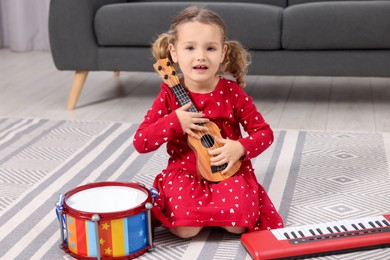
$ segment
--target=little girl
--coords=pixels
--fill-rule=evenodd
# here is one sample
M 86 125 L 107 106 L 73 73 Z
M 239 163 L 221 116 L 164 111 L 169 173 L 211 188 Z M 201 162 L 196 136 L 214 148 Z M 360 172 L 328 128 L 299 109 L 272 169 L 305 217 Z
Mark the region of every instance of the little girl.
M 227 41 L 225 24 L 217 14 L 205 8 L 189 7 L 182 11 L 174 20 L 169 31 L 159 36 L 153 46 L 153 54 L 156 59 L 168 58 L 177 65 L 182 74 L 181 82 L 192 102 L 181 107 L 171 88 L 163 82 L 159 93 L 136 133 L 134 139 L 134 146 L 139 153 L 147 153 L 157 149 L 165 142 L 169 158 L 167 167 L 155 178 L 153 186 L 159 191 L 152 211 L 154 216 L 175 235 L 184 238 L 194 237 L 206 226 L 219 226 L 232 233 L 239 234 L 249 231 L 278 228 L 283 227 L 283 221 L 263 188 L 257 181 L 250 159 L 256 157 L 270 146 L 273 141 L 273 132 L 257 110 L 251 99 L 241 88 L 245 86 L 244 77 L 249 63 L 247 51 L 236 41 Z M 197 173 L 195 152 L 190 148 L 187 142 L 188 134 L 200 140 L 197 131 L 208 131 L 204 124 L 210 120 L 218 125 L 223 138 L 214 137 L 216 141 L 223 144 L 221 148 L 210 149 L 211 165 L 219 166 L 228 164 L 222 173 L 228 171 L 237 160 L 242 160 L 241 167 L 232 177 L 217 183 L 204 180 Z M 219 73 L 229 74 L 235 78 L 236 82 L 219 76 Z M 241 136 L 240 123 L 249 136 Z M 199 112 L 187 111 L 193 104 Z

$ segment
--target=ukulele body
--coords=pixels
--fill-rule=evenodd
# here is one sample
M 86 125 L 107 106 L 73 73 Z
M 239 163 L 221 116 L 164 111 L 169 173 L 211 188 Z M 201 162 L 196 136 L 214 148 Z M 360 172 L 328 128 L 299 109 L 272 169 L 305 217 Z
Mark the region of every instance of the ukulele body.
M 215 140 L 214 136 L 222 138 L 220 131 L 217 125 L 211 121 L 204 124 L 202 124 L 210 130 L 206 133 L 196 133 L 202 136 L 200 140 L 190 136 L 188 136 L 188 143 L 191 148 L 195 153 L 197 162 L 197 170 L 201 178 L 213 182 L 219 182 L 227 179 L 232 176 L 237 172 L 241 165 L 241 160 L 237 161 L 225 174 L 220 173 L 226 168 L 227 164 L 224 164 L 220 166 L 212 166 L 210 160 L 211 156 L 207 151 L 223 146 L 223 145 Z

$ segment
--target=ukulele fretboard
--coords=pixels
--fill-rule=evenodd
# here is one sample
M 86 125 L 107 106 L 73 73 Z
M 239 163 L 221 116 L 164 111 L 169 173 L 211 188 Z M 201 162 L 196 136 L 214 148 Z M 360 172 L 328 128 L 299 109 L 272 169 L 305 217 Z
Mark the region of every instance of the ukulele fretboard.
M 175 95 L 178 99 L 181 106 L 182 106 L 190 102 L 191 102 L 191 100 L 188 95 L 184 88 L 181 84 L 178 84 L 174 86 L 173 85 L 172 89 Z M 192 104 L 189 110 L 187 111 L 194 112 L 198 112 L 198 111 L 193 104 Z

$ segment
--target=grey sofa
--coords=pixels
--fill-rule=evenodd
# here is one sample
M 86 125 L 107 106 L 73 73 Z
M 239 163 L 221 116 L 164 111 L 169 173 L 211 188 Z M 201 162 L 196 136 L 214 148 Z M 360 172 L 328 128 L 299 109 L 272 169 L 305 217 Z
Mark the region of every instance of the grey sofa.
M 49 33 L 53 60 L 58 70 L 71 70 L 76 72 L 67 108 L 71 110 L 75 108 L 77 100 L 89 71 L 153 71 L 152 65 L 154 61 L 150 52 L 150 45 L 157 35 L 167 30 L 173 17 L 182 9 L 189 5 L 204 5 L 218 12 L 228 25 L 228 38 L 238 40 L 251 51 L 252 63 L 249 69 L 249 75 L 296 75 L 319 76 L 357 76 L 390 77 L 390 1 L 353 1 L 265 0 L 219 1 L 210 2 L 164 1 L 88 0 L 51 0 L 49 16 Z

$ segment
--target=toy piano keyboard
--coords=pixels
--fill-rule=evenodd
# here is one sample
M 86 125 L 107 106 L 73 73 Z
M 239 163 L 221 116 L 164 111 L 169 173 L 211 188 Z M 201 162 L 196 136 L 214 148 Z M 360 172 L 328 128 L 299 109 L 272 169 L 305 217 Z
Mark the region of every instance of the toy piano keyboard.
M 390 246 L 390 214 L 387 215 L 357 219 L 339 221 L 317 224 L 283 228 L 246 233 L 242 235 L 241 240 L 242 243 L 252 257 L 257 260 L 263 259 L 300 258 L 307 256 L 320 255 L 353 251 L 361 249 L 374 248 L 386 246 Z

